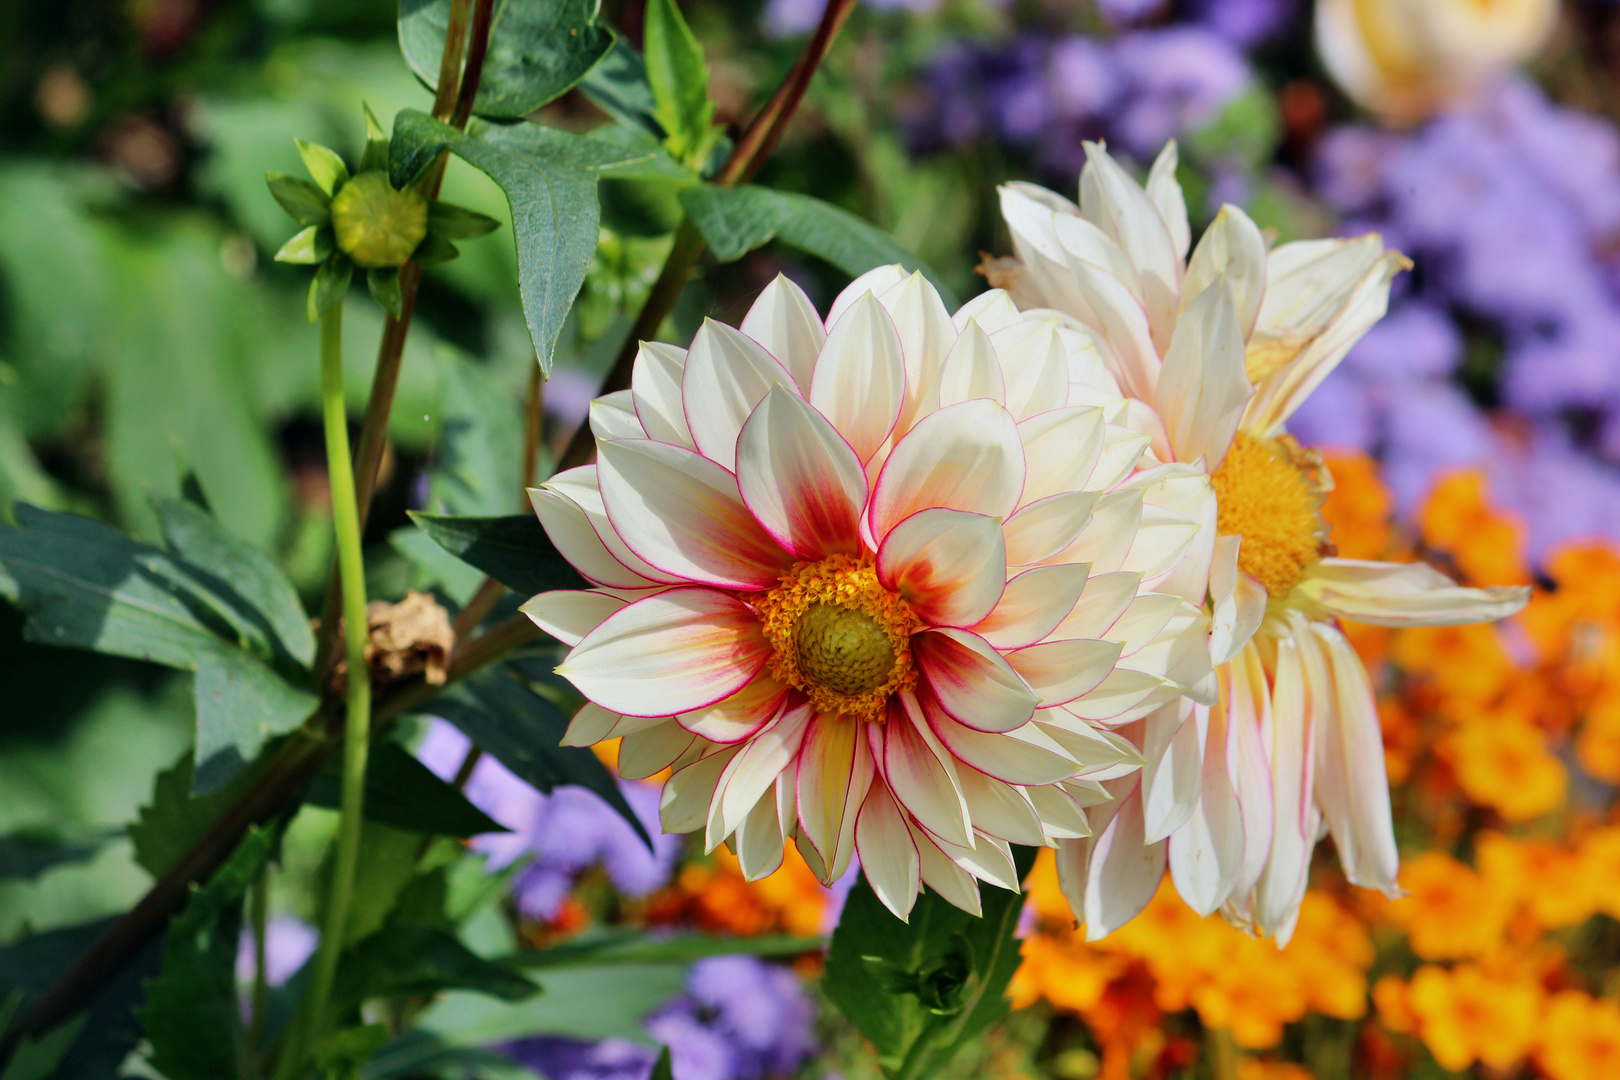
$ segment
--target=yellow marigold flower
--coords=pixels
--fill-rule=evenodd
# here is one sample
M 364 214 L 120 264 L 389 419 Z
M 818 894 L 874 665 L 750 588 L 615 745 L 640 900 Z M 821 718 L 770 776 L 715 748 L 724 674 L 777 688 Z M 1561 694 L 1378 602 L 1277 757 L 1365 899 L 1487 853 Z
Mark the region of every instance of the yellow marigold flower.
M 1446 736 L 1439 745 L 1454 769 L 1460 786 L 1472 802 L 1496 809 L 1507 821 L 1527 821 L 1562 806 L 1568 781 L 1566 766 L 1548 751 L 1544 734 L 1529 723 L 1509 715 L 1495 719 L 1467 724 Z
M 1345 905 L 1325 892 L 1313 890 L 1306 893 L 1294 938 L 1282 955 L 1304 977 L 1308 1008 L 1312 1012 L 1349 1020 L 1358 1019 L 1365 1015 L 1367 1004 L 1367 972 L 1376 956 L 1373 944 L 1364 924 Z
M 1620 1074 L 1620 1007 L 1610 1000 L 1593 998 L 1579 991 L 1569 990 L 1555 995 L 1549 1000 L 1543 1025 L 1541 1043 L 1536 1052 L 1537 1064 L 1554 1080 L 1607 1080 Z
M 1548 558 L 1544 570 L 1559 587 L 1556 591 L 1537 595 L 1521 617 L 1521 623 L 1545 661 L 1555 662 L 1566 657 L 1573 651 L 1579 655 L 1590 655 L 1592 633 L 1611 633 L 1620 628 L 1620 553 L 1607 546 L 1594 544 L 1563 548 Z
M 736 934 L 749 935 L 777 931 L 808 938 L 824 932 L 830 894 L 818 881 L 793 844 L 786 844 L 782 864 L 774 873 L 752 882 L 746 880 L 736 857 L 725 847 L 715 849 L 712 865 L 692 864 L 683 869 L 677 881 L 677 889 L 694 903 L 696 920 L 702 925 Z
M 1483 832 L 1476 839 L 1476 862 L 1487 889 L 1511 898 L 1525 909 L 1540 929 L 1550 930 L 1581 924 L 1595 912 L 1596 899 L 1587 869 L 1573 849 L 1563 845 L 1542 841 L 1523 841 L 1492 832 Z
M 1491 889 L 1473 869 L 1444 853 L 1429 850 L 1413 858 L 1401 871 L 1399 882 L 1409 895 L 1388 905 L 1388 916 L 1406 931 L 1413 951 L 1425 960 L 1482 956 L 1502 941 L 1511 910 L 1506 898 Z
M 1543 994 L 1542 986 L 1532 981 L 1492 976 L 1472 964 L 1449 970 L 1427 964 L 1414 974 L 1408 992 L 1408 1002 L 1419 1036 L 1442 1067 L 1454 1071 L 1464 1069 L 1477 1060 L 1494 1069 L 1505 1070 L 1526 1057 L 1535 1046 Z
M 1352 559 L 1378 559 L 1388 557 L 1393 543 L 1392 517 L 1394 508 L 1393 495 L 1381 480 L 1377 463 L 1365 453 L 1324 452 L 1324 461 L 1335 483 L 1320 509 L 1339 556 Z
M 1410 674 L 1422 676 L 1459 717 L 1473 714 L 1482 704 L 1498 697 L 1518 674 L 1496 631 L 1489 625 L 1472 624 L 1468 625 L 1406 628 L 1395 635 L 1390 646 L 1390 661 Z
M 1314 1074 L 1306 1067 L 1297 1063 L 1265 1060 L 1251 1058 L 1243 1061 L 1238 1065 L 1237 1080 L 1313 1080 Z
M 1497 511 L 1489 501 L 1485 475 L 1476 469 L 1450 473 L 1439 480 L 1423 508 L 1420 525 L 1423 541 L 1433 548 L 1451 554 L 1464 580 L 1471 583 L 1522 584 L 1531 580 L 1526 561 L 1526 527 L 1519 518 Z
M 1620 693 L 1611 692 L 1602 695 L 1587 712 L 1576 745 L 1576 755 L 1582 770 L 1594 778 L 1610 783 L 1620 782 Z
M 1620 826 L 1610 826 L 1593 831 L 1582 840 L 1578 849 L 1578 856 L 1599 911 L 1620 918 Z

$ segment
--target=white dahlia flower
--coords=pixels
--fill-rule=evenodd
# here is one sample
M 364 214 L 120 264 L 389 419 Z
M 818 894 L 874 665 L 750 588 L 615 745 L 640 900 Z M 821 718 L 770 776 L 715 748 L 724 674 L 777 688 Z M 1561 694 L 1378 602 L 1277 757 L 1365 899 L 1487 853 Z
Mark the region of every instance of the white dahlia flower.
M 597 588 L 539 594 L 524 607 L 540 627 L 573 648 L 558 669 L 588 700 L 566 733 L 571 746 L 622 736 L 618 767 L 631 779 L 673 769 L 662 793 L 665 831 L 703 831 L 706 849 L 729 842 L 750 880 L 776 870 L 791 838 L 824 882 L 841 876 L 856 853 L 877 895 L 902 918 L 924 884 L 963 909 L 978 911 L 977 879 L 1018 889 L 1009 843 L 1048 845 L 1090 833 L 1085 808 L 1109 798 L 1098 782 L 1136 770 L 1141 760 L 1133 745 L 1098 724 L 1149 712 L 1195 685 L 1213 691 L 1202 610 L 1150 586 L 1180 562 L 1198 527 L 1174 509 L 1179 489 L 1161 476 L 1134 474 L 1149 439 L 1115 422 L 1127 409 L 1089 339 L 1052 321 L 1025 321 L 1004 294 L 990 293 L 952 318 L 926 279 L 891 266 L 866 274 L 837 299 L 825 324 L 800 288 L 778 276 L 736 328 L 707 320 L 688 350 L 645 342 L 635 362 L 632 388 L 592 403 L 598 463 L 559 473 L 530 495 L 556 548 Z
M 1332 484 L 1319 454 L 1300 447 L 1283 430 L 1287 418 L 1386 310 L 1391 277 L 1409 263 L 1376 235 L 1289 243 L 1270 252 L 1251 218 L 1226 205 L 1187 259 L 1191 236 L 1172 142 L 1154 164 L 1144 189 L 1096 144 L 1088 144 L 1079 205 L 1031 184 L 1006 185 L 1000 199 L 1018 256 L 986 267 L 993 281 L 1004 283 L 1033 323 L 1056 317 L 1093 340 L 1121 388 L 1137 402 L 1130 421 L 1151 436 L 1153 456 L 1210 474 L 1216 506 L 1174 576 L 1211 611 L 1210 647 L 1220 689 L 1218 705 L 1171 704 L 1127 731 L 1148 762 L 1140 774 L 1110 782 L 1117 799 L 1091 818 L 1097 834 L 1061 844 L 1058 861 L 1066 893 L 1093 940 L 1125 924 L 1150 900 L 1168 863 L 1181 897 L 1203 915 L 1219 909 L 1236 925 L 1286 941 L 1297 917 L 1313 848 L 1326 823 L 1349 881 L 1396 895 L 1397 857 L 1378 719 L 1367 673 L 1335 620 L 1394 626 L 1468 623 L 1504 618 L 1525 604 L 1528 589 L 1464 589 L 1428 566 L 1336 559 L 1319 506 Z

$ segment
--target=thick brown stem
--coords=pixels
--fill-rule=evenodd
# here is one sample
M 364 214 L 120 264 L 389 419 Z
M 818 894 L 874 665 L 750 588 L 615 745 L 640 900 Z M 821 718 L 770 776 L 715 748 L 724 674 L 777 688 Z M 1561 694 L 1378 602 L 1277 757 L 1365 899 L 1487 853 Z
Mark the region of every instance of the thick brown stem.
M 466 62 L 456 103 L 450 122 L 456 128 L 464 128 L 471 114 L 479 85 L 488 47 L 493 15 L 494 0 L 476 0 L 473 11 L 471 31 Z
M 440 70 L 433 109 L 433 116 L 441 121 L 448 120 L 458 99 L 459 77 L 469 17 L 472 6 L 471 0 L 453 0 L 447 24 L 445 43 L 442 49 Z

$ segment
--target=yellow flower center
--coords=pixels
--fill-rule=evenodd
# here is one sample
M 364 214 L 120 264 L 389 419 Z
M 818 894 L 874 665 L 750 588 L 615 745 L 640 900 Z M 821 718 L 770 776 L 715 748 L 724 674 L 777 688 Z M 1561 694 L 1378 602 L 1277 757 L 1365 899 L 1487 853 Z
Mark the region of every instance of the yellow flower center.
M 1239 431 L 1220 468 L 1211 477 L 1218 499 L 1217 532 L 1223 535 L 1240 535 L 1239 568 L 1264 584 L 1271 598 L 1284 598 L 1324 553 L 1326 527 L 1319 510 L 1328 482 L 1318 454 L 1301 449 L 1291 438 L 1264 439 Z
M 426 235 L 428 212 L 427 201 L 415 189 L 395 190 L 381 171 L 370 171 L 355 176 L 343 184 L 333 199 L 331 207 L 332 222 L 338 247 L 363 268 L 374 269 L 398 267 L 404 264 Z
M 881 586 L 870 558 L 833 555 L 816 562 L 799 563 L 783 575 L 777 587 L 751 598 L 774 652 L 770 674 L 804 692 L 819 712 L 881 722 L 890 695 L 914 688 L 916 680 L 908 638 L 921 624 L 904 600 Z

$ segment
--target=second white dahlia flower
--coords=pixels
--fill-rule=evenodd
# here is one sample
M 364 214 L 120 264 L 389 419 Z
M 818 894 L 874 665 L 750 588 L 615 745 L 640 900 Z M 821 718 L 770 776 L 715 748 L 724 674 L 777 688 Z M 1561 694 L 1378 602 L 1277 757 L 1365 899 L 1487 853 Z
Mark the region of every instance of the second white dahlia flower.
M 558 669 L 587 699 L 566 736 L 576 746 L 621 736 L 620 773 L 636 779 L 670 769 L 661 809 L 666 832 L 703 831 L 707 849 L 728 841 L 750 880 L 774 871 L 791 839 L 824 882 L 840 877 L 856 853 L 878 897 L 905 918 L 924 884 L 968 911 L 978 910 L 977 879 L 1019 888 L 1009 844 L 1049 844 L 1090 834 L 1085 808 L 1109 798 L 1097 782 L 1135 770 L 1142 760 L 1128 742 L 1097 725 L 1153 710 L 1193 686 L 1212 687 L 1202 610 L 1148 587 L 1180 562 L 1197 526 L 1165 503 L 1175 490 L 1132 477 L 1149 439 L 1114 422 L 1126 408 L 1089 340 L 1050 321 L 1027 322 L 999 292 L 952 317 L 923 277 L 887 267 L 864 276 L 839 297 L 825 323 L 799 288 L 781 276 L 761 294 L 739 329 L 708 320 L 687 350 L 646 342 L 636 360 L 632 388 L 592 404 L 598 463 L 560 473 L 530 494 L 550 538 L 596 589 L 542 593 L 524 607 L 536 624 L 573 648 Z

